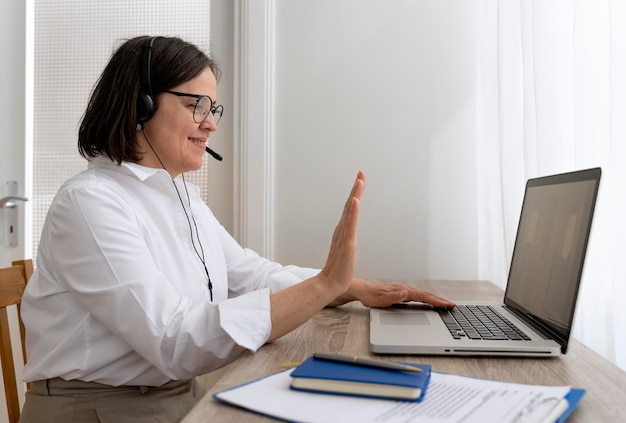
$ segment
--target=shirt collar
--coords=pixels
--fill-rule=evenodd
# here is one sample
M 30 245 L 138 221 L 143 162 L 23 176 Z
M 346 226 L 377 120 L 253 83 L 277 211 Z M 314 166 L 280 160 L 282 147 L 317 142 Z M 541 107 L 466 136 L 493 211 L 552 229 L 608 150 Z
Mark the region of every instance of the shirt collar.
M 150 177 L 158 174 L 167 173 L 164 169 L 159 169 L 143 166 L 136 163 L 124 161 L 119 165 L 105 156 L 99 156 L 89 160 L 88 166 L 90 169 L 94 168 L 118 168 L 118 170 L 124 169 L 136 176 L 139 180 L 144 181 Z
M 158 175 L 166 175 L 169 180 L 172 179 L 165 169 L 160 169 L 143 166 L 133 162 L 122 161 L 121 166 L 107 157 L 101 156 L 89 159 L 88 168 L 92 169 L 99 168 L 111 168 L 124 171 L 133 175 L 139 180 L 143 182 L 149 178 Z M 199 194 L 200 190 L 199 187 L 192 183 L 186 182 L 187 188 L 195 193 Z M 182 180 L 180 175 L 175 178 L 175 180 Z

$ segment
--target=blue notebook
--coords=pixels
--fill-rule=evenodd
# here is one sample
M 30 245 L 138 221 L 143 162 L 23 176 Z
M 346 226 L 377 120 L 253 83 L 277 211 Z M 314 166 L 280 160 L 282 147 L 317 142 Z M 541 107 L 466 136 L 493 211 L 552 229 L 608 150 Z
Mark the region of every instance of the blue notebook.
M 431 375 L 431 365 L 417 364 L 410 363 L 411 366 L 421 368 L 423 372 L 414 372 L 391 370 L 360 366 L 351 364 L 321 360 L 311 357 L 295 368 L 291 375 L 291 389 L 305 391 L 369 397 L 385 399 L 411 401 L 421 401 L 425 394 Z

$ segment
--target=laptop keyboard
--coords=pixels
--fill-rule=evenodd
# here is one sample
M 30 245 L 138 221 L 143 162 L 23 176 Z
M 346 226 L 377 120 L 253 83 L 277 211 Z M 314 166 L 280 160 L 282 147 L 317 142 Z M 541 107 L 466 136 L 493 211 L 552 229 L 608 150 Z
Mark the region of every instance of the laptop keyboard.
M 493 306 L 483 305 L 458 305 L 450 310 L 441 310 L 440 315 L 454 339 L 458 339 L 467 338 L 477 340 L 530 340 L 528 336 L 500 313 Z

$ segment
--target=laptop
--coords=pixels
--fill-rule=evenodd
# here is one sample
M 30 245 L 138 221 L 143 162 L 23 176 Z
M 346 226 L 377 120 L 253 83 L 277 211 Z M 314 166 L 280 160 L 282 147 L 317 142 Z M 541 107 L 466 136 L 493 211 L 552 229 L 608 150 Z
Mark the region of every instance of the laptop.
M 457 305 L 453 310 L 441 310 L 421 303 L 411 302 L 384 309 L 370 309 L 370 350 L 375 353 L 393 354 L 550 357 L 566 354 L 570 336 L 601 174 L 601 168 L 583 170 L 536 178 L 527 181 L 505 294 L 503 303 L 455 301 Z

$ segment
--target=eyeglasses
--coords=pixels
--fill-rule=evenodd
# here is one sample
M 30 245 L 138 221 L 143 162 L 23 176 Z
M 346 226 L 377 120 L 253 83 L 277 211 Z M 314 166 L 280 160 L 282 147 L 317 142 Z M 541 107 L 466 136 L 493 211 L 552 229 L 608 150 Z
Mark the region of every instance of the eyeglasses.
M 196 103 L 193 112 L 193 118 L 196 123 L 202 123 L 211 112 L 216 126 L 219 122 L 223 113 L 223 105 L 218 105 L 214 106 L 212 100 L 209 96 L 205 95 L 192 94 L 166 90 L 165 92 L 181 97 L 189 97 L 196 98 Z

